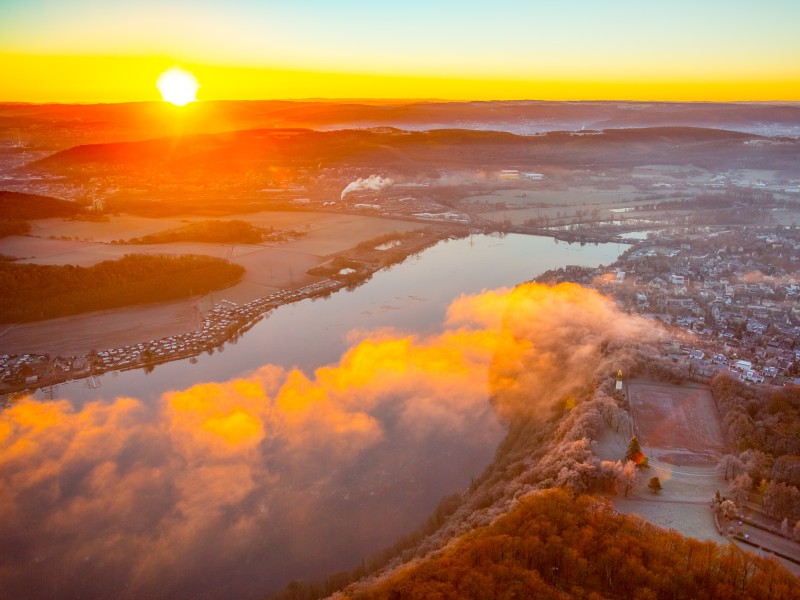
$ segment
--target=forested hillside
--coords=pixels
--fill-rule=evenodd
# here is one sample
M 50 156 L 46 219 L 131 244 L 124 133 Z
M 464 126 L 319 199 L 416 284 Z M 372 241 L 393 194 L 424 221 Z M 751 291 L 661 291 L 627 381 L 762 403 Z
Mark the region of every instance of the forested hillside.
M 757 599 L 787 600 L 800 598 L 800 581 L 773 561 L 758 558 L 733 546 L 697 541 L 653 526 L 635 517 L 617 514 L 605 503 L 589 496 L 575 496 L 561 488 L 536 493 L 522 500 L 515 509 L 492 524 L 465 536 L 439 556 L 405 567 L 386 580 L 345 593 L 340 597 L 354 600 L 391 599 L 415 600 L 472 598 L 547 599 L 607 599 L 734 600 Z
M 58 217 L 69 217 L 84 212 L 83 208 L 74 202 L 68 201 L 46 196 L 4 190 L 0 190 L 0 219 L 13 220 L 31 220 Z
M 0 238 L 12 235 L 24 235 L 30 232 L 30 224 L 24 221 L 12 220 L 0 220 Z
M 783 521 L 784 534 L 793 529 L 800 534 L 800 388 L 793 385 L 775 390 L 748 386 L 727 375 L 720 375 L 713 380 L 711 389 L 723 420 L 723 429 L 736 453 L 723 458 L 726 479 L 730 479 L 731 494 L 740 505 L 746 501 L 750 492 L 755 492 L 763 498 L 764 509 L 770 517 Z

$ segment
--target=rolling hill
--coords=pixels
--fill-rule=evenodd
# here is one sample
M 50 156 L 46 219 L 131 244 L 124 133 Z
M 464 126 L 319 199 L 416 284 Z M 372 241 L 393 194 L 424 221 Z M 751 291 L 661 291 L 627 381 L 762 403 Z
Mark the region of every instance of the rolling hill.
M 316 131 L 300 129 L 264 129 L 152 139 L 145 141 L 82 145 L 59 152 L 31 164 L 29 168 L 60 174 L 102 174 L 137 169 L 157 168 L 175 174 L 197 171 L 227 173 L 279 166 L 338 166 L 388 168 L 466 167 L 473 168 L 560 166 L 630 167 L 647 164 L 691 164 L 706 168 L 796 169 L 800 163 L 800 142 L 792 139 L 774 139 L 723 130 L 680 127 L 659 127 L 576 132 L 552 132 L 530 137 L 505 132 L 450 129 L 423 131 L 405 131 L 392 128 L 357 130 Z
M 268 128 L 334 128 L 390 126 L 406 129 L 456 128 L 498 130 L 527 134 L 547 131 L 639 127 L 682 126 L 723 129 L 770 135 L 800 135 L 800 105 L 751 103 L 576 102 L 510 101 L 476 102 L 340 100 L 312 101 L 230 101 L 200 102 L 177 111 L 159 102 L 84 105 L 0 103 L 0 139 L 24 137 L 47 142 L 59 150 L 75 144 L 148 139 L 176 129 L 186 134 L 209 133 L 232 130 Z

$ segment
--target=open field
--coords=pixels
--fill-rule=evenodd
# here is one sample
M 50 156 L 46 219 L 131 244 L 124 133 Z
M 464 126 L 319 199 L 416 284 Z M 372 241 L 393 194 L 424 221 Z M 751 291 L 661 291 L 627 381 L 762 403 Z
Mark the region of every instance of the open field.
M 724 443 L 713 401 L 707 388 L 693 385 L 677 386 L 635 379 L 627 384 L 627 391 L 633 418 L 633 431 L 638 437 L 649 464 L 648 468 L 640 470 L 634 485 L 627 497 L 613 496 L 614 507 L 622 513 L 636 514 L 657 525 L 677 530 L 684 535 L 700 540 L 725 541 L 715 528 L 710 502 L 718 489 L 725 494 L 727 486 L 716 463 L 724 451 Z M 615 432 L 608 427 L 595 443 L 594 451 L 602 460 L 618 460 L 624 455 L 631 432 Z M 748 534 L 752 541 L 788 555 L 800 558 L 800 545 L 781 537 L 750 526 L 737 524 L 736 529 Z M 658 477 L 663 487 L 657 496 L 646 486 L 651 477 Z M 794 573 L 800 575 L 800 566 L 781 559 L 777 559 Z M 768 554 L 747 544 L 736 543 L 744 549 L 763 556 Z
M 622 217 L 627 220 L 634 219 L 652 220 L 673 218 L 682 212 L 673 208 L 662 210 L 632 211 L 635 206 L 640 205 L 687 200 L 710 192 L 705 185 L 708 173 L 694 178 L 688 176 L 673 180 L 681 182 L 677 188 L 656 188 L 652 186 L 673 178 L 660 175 L 659 165 L 642 168 L 642 179 L 640 189 L 632 185 L 620 185 L 608 190 L 600 183 L 593 187 L 579 185 L 562 189 L 533 189 L 523 186 L 460 198 L 461 205 L 466 210 L 479 213 L 481 218 L 495 222 L 509 221 L 513 225 L 524 225 L 528 219 L 547 219 L 552 224 L 570 224 L 578 217 L 580 222 L 618 220 Z M 668 172 L 672 173 L 682 168 L 667 166 Z M 687 173 L 695 173 L 694 169 L 689 168 Z M 656 175 L 651 174 L 651 169 L 655 169 Z M 498 209 L 497 204 L 506 206 Z
M 203 315 L 215 302 L 224 299 L 242 304 L 282 289 L 296 288 L 320 280 L 306 271 L 327 261 L 331 255 L 352 248 L 362 242 L 392 232 L 402 232 L 420 228 L 420 223 L 382 219 L 367 216 L 283 211 L 230 217 L 244 219 L 256 225 L 308 232 L 302 238 L 285 242 L 254 245 L 238 244 L 179 243 L 139 245 L 111 244 L 106 240 L 134 237 L 182 225 L 182 221 L 171 219 L 151 219 L 140 217 L 116 217 L 110 222 L 73 222 L 54 219 L 40 222 L 43 231 L 53 231 L 52 235 L 75 235 L 78 227 L 85 236 L 98 241 L 75 241 L 26 236 L 13 236 L 0 239 L 0 253 L 23 258 L 22 262 L 41 264 L 89 266 L 105 260 L 116 260 L 127 254 L 198 254 L 230 259 L 247 270 L 240 284 L 204 296 L 163 304 L 118 309 L 18 325 L 5 326 L 0 331 L 0 353 L 20 354 L 29 352 L 68 355 L 79 355 L 91 350 L 123 345 L 187 332 L 196 328 Z
M 54 218 L 31 221 L 31 236 L 47 238 L 51 236 L 59 238 L 63 236 L 70 239 L 108 243 L 114 240 L 126 240 L 153 234 L 179 227 L 190 221 L 198 221 L 202 219 L 196 217 L 159 219 L 129 215 L 108 215 L 109 221 L 70 221 Z
M 618 496 L 612 497 L 614 506 L 618 511 L 628 514 L 636 514 L 657 525 L 676 530 L 685 535 L 696 539 L 722 541 L 714 525 L 710 502 L 717 489 L 725 490 L 725 483 L 715 467 L 678 467 L 658 461 L 650 448 L 643 445 L 643 449 L 649 460 L 649 467 L 639 471 L 635 484 L 626 497 Z M 624 457 L 629 437 L 627 433 L 617 433 L 608 428 L 598 442 L 595 452 L 603 460 L 617 460 Z M 656 497 L 647 486 L 651 477 L 658 477 L 663 487 Z
M 619 460 L 624 456 L 631 433 L 638 437 L 649 464 L 648 468 L 640 469 L 635 483 L 627 497 L 613 497 L 614 507 L 621 512 L 636 514 L 660 526 L 671 528 L 696 539 L 722 541 L 715 528 L 710 502 L 718 489 L 724 491 L 726 485 L 717 468 L 717 462 L 723 451 L 724 446 L 713 402 L 707 388 L 696 386 L 677 386 L 642 380 L 633 380 L 626 385 L 634 422 L 631 431 L 616 432 L 607 428 L 595 443 L 595 453 L 603 460 Z M 647 485 L 651 477 L 658 477 L 663 487 L 659 495 L 654 495 Z
M 674 386 L 642 381 L 635 381 L 628 384 L 628 394 L 635 426 L 634 430 L 643 445 L 651 450 L 649 455 L 661 462 L 679 466 L 714 466 L 724 453 L 725 447 L 716 410 L 709 390 L 704 387 L 686 385 Z
M 304 233 L 304 237 L 315 241 L 324 240 L 329 243 L 350 243 L 343 247 L 337 247 L 333 252 L 343 250 L 359 242 L 393 231 L 404 231 L 420 227 L 418 223 L 377 218 L 368 216 L 336 213 L 296 211 L 264 211 L 260 212 L 231 215 L 218 220 L 242 220 L 256 226 L 267 228 L 271 227 L 278 231 L 293 230 Z M 123 214 L 108 216 L 110 221 L 70 221 L 62 219 L 44 219 L 31 222 L 31 236 L 41 238 L 59 238 L 50 242 L 62 241 L 62 237 L 75 241 L 107 243 L 117 240 L 127 240 L 166 231 L 180 227 L 190 222 L 207 220 L 206 217 L 189 216 L 180 218 L 154 218 Z M 29 254 L 15 254 L 14 256 L 32 256 Z
M 658 476 L 664 488 L 657 497 L 669 500 L 708 503 L 717 489 L 723 490 L 725 484 L 716 466 L 697 467 L 679 466 L 659 461 L 653 449 L 643 444 L 643 449 L 649 461 L 649 467 L 642 470 L 632 493 L 636 494 L 640 493 L 650 499 L 653 495 L 646 485 L 651 477 Z M 627 432 L 617 433 L 610 429 L 606 429 L 595 444 L 594 453 L 603 460 L 614 461 L 623 459 L 627 448 L 629 437 Z
M 58 221 L 65 230 L 74 232 L 78 226 L 90 241 L 65 240 L 30 236 L 10 236 L 0 240 L 0 254 L 21 258 L 21 262 L 40 264 L 89 266 L 105 260 L 115 260 L 126 254 L 198 254 L 230 259 L 249 269 L 245 280 L 254 277 L 263 284 L 263 275 L 256 275 L 254 271 L 273 272 L 267 279 L 277 279 L 273 282 L 277 287 L 293 278 L 301 277 L 305 270 L 322 262 L 324 257 L 352 248 L 360 243 L 388 233 L 396 232 L 400 233 L 421 227 L 420 223 L 354 215 L 294 212 L 277 212 L 235 216 L 258 226 L 272 226 L 279 230 L 292 229 L 305 233 L 301 238 L 278 243 L 272 242 L 255 245 L 239 244 L 219 244 L 187 242 L 139 245 L 111 244 L 106 240 L 133 237 L 138 234 L 159 232 L 157 223 L 162 223 L 161 231 L 182 225 L 180 221 L 132 217 L 108 223 Z M 286 272 L 282 275 L 275 273 L 276 269 Z
M 501 202 L 511 205 L 526 206 L 532 204 L 547 204 L 560 207 L 574 207 L 582 205 L 604 205 L 631 202 L 642 198 L 645 194 L 631 186 L 621 185 L 619 189 L 607 190 L 585 187 L 577 187 L 560 190 L 520 188 L 499 190 L 489 194 L 471 196 L 461 199 L 466 204 Z
M 594 219 L 609 220 L 615 216 L 611 209 L 630 208 L 632 204 L 644 198 L 645 194 L 631 186 L 620 186 L 619 189 L 612 190 L 578 187 L 560 190 L 512 189 L 499 190 L 489 194 L 465 197 L 461 201 L 468 210 L 480 210 L 480 203 L 505 203 L 507 210 L 487 210 L 479 214 L 482 218 L 496 222 L 510 221 L 513 225 L 523 225 L 527 219 L 547 218 L 554 222 L 559 219 L 573 219 L 578 211 L 584 211 L 587 217 L 591 214 Z M 597 209 L 596 215 L 591 213 Z
M 587 207 L 553 207 L 549 208 L 519 208 L 486 212 L 480 214 L 481 218 L 497 223 L 509 221 L 514 225 L 525 225 L 529 219 L 549 219 L 551 224 L 555 225 L 572 223 L 576 216 L 576 210 L 587 210 Z M 596 219 L 600 221 L 618 220 L 620 215 L 611 211 L 615 209 L 624 208 L 628 205 L 616 203 L 602 208 L 597 214 Z M 650 220 L 663 215 L 652 212 L 638 213 L 628 212 L 624 214 L 626 220 L 637 218 Z
M 174 302 L 101 311 L 31 323 L 0 326 L 0 352 L 11 354 L 36 353 L 66 356 L 79 355 L 95 350 L 142 342 L 163 337 L 185 333 L 198 328 L 201 321 L 201 302 L 196 299 L 187 299 Z
M 127 254 L 197 254 L 227 259 L 231 253 L 231 245 L 187 242 L 141 245 L 111 244 L 94 242 L 54 240 L 24 236 L 10 236 L 0 240 L 0 253 L 18 257 L 20 262 L 33 264 L 90 266 L 106 260 L 116 260 Z
M 702 504 L 674 501 L 669 501 L 655 498 L 651 500 L 643 497 L 614 498 L 614 508 L 622 513 L 638 515 L 650 522 L 667 529 L 673 529 L 688 537 L 704 541 L 711 541 L 720 542 L 724 540 L 718 533 L 713 522 L 713 513 L 707 502 Z
M 376 237 L 395 232 L 401 233 L 422 228 L 425 224 L 412 221 L 393 220 L 362 216 L 332 214 L 328 219 L 312 224 L 303 237 L 283 243 L 280 247 L 294 251 L 318 255 L 328 255 L 340 252 Z
M 776 224 L 779 224 L 783 226 L 791 226 L 800 223 L 800 211 L 782 208 L 776 208 L 771 211 L 771 217 L 775 220 Z M 791 200 L 796 200 L 799 198 L 795 197 Z

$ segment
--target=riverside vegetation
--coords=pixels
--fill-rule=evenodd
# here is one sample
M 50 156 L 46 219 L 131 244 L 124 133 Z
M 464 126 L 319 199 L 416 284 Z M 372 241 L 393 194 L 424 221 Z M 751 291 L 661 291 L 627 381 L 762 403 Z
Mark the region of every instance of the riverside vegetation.
M 0 288 L 15 292 L 0 296 L 0 322 L 25 322 L 72 315 L 84 312 L 170 300 L 201 294 L 237 283 L 244 274 L 244 269 L 225 260 L 206 256 L 186 255 L 176 256 L 126 255 L 122 259 L 102 262 L 90 267 L 23 264 L 0 261 Z

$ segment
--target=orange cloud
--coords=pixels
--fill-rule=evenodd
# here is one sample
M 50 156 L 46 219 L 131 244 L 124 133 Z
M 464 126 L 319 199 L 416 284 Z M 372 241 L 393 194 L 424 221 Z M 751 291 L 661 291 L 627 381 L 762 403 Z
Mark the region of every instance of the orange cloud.
M 164 395 L 152 405 L 131 398 L 89 403 L 77 410 L 68 402 L 23 401 L 0 414 L 0 587 L 19 597 L 68 597 L 169 598 L 191 596 L 258 596 L 293 578 L 348 567 L 359 558 L 390 542 L 427 514 L 441 494 L 458 489 L 487 463 L 502 433 L 497 417 L 543 410 L 586 381 L 601 364 L 603 345 L 613 340 L 647 335 L 651 329 L 639 319 L 621 314 L 610 300 L 576 285 L 529 285 L 460 298 L 451 305 L 443 332 L 425 337 L 382 331 L 362 335 L 338 362 L 309 374 L 268 365 L 247 376 L 226 382 L 204 383 Z

